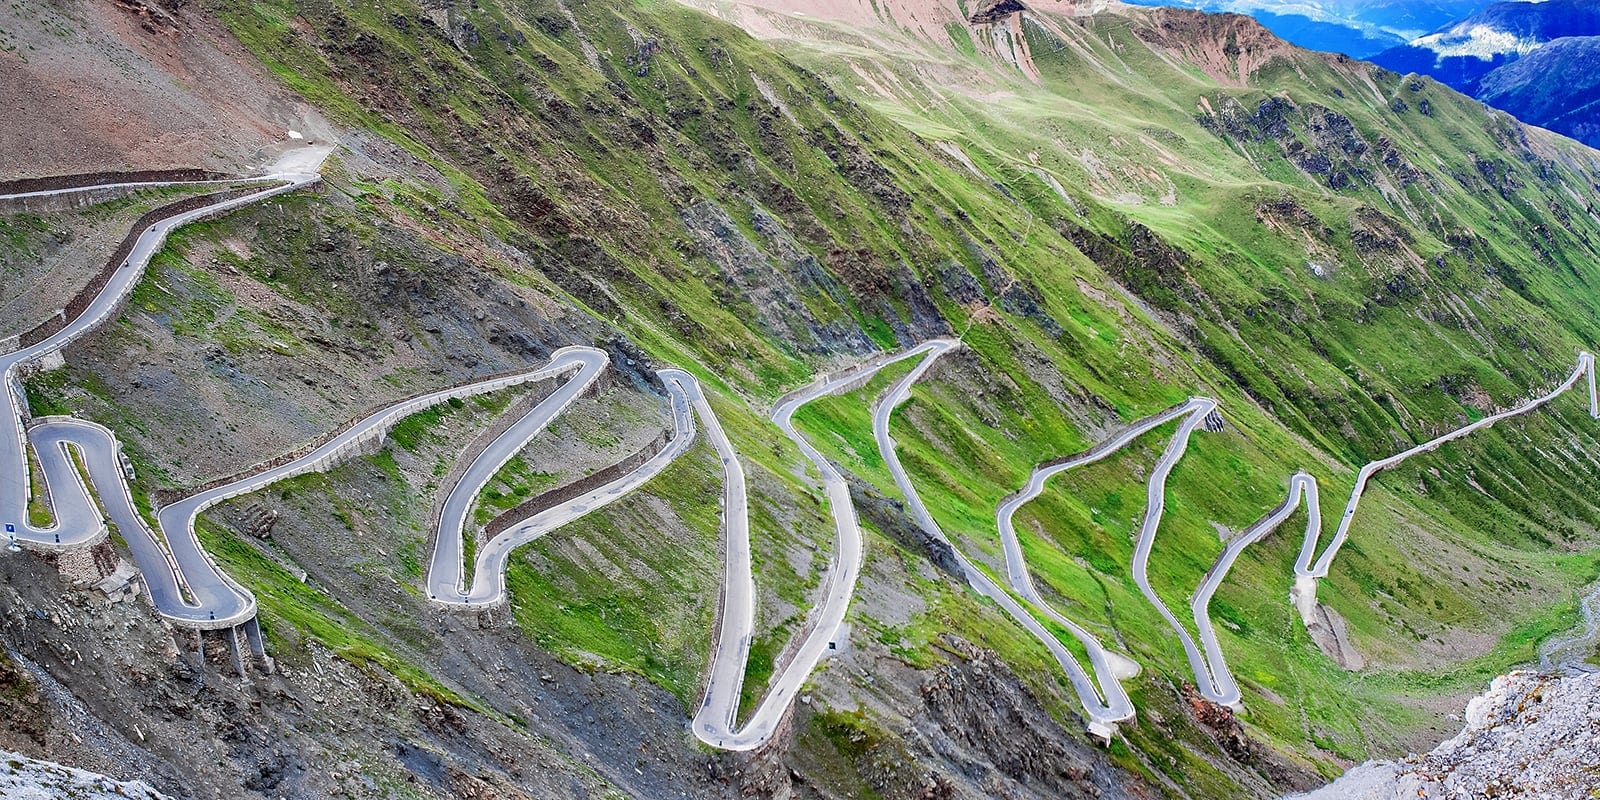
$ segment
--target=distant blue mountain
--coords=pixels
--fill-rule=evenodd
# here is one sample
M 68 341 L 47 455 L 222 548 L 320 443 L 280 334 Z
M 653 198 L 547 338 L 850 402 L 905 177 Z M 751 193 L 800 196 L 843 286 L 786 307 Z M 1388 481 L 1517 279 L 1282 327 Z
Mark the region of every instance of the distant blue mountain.
M 1355 58 L 1365 59 L 1403 42 L 1398 36 L 1384 32 L 1356 29 L 1341 23 L 1316 20 L 1297 14 L 1280 14 L 1263 10 L 1253 13 L 1254 18 L 1279 37 L 1302 47 L 1315 50 L 1344 53 Z
M 1134 4 L 1173 6 L 1250 15 L 1282 39 L 1310 49 L 1335 52 L 1371 61 L 1400 74 L 1423 74 L 1535 124 L 1600 147 L 1600 0 L 1544 0 L 1540 2 L 1488 2 L 1484 0 L 1389 0 L 1385 2 L 1342 0 L 1126 0 Z
M 1329 0 L 1319 3 L 1302 0 L 1128 0 L 1134 4 L 1179 6 L 1214 12 L 1232 12 L 1252 16 L 1277 35 L 1297 45 L 1311 49 L 1342 53 L 1358 58 L 1368 58 L 1445 26 L 1474 12 L 1486 4 L 1485 0 L 1391 0 L 1387 2 L 1364 2 L 1360 0 Z
M 1560 132 L 1594 145 L 1600 145 L 1600 117 L 1593 109 L 1600 25 L 1600 0 L 1547 0 L 1543 2 L 1498 2 L 1371 58 L 1375 63 L 1397 72 L 1424 74 L 1513 114 L 1527 122 Z

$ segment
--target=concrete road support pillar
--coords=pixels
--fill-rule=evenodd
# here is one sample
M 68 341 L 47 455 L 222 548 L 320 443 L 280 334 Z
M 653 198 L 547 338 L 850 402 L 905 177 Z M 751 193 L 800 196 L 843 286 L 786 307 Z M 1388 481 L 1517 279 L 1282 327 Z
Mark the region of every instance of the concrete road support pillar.
M 234 667 L 241 680 L 247 676 L 242 650 L 240 645 L 241 625 L 227 629 L 227 638 Z
M 271 674 L 274 670 L 274 662 L 266 653 L 264 642 L 264 638 L 259 625 L 258 617 L 253 617 L 242 625 L 252 653 L 267 674 Z

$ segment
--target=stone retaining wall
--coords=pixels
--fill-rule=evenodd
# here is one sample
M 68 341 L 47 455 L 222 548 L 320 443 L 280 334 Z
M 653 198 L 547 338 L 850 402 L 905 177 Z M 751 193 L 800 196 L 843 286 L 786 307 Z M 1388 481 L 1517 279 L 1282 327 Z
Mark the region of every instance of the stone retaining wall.
M 661 452 L 671 440 L 672 431 L 664 431 L 641 450 L 616 463 L 560 487 L 546 491 L 502 513 L 491 520 L 485 528 L 486 539 L 490 539 L 537 514 L 599 488 L 630 473 Z
M 98 297 L 112 277 L 130 255 L 138 240 L 149 227 L 160 220 L 257 191 L 253 189 L 237 189 L 182 200 L 151 210 L 138 219 L 101 269 L 79 293 L 62 309 L 46 320 L 18 337 L 19 347 L 30 347 L 44 341 L 64 329 L 87 309 Z
M 104 171 L 71 175 L 51 176 L 0 181 L 0 195 L 6 195 L 70 189 L 120 183 L 143 182 L 192 182 L 228 179 L 229 175 L 195 168 L 131 171 Z

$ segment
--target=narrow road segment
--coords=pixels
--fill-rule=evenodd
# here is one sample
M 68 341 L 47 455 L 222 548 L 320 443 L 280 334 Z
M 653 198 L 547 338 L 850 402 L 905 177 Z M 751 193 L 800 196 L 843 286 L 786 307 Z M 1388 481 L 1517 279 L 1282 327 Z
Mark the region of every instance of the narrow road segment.
M 144 575 L 157 611 L 172 621 L 196 627 L 224 627 L 254 616 L 254 598 L 213 564 L 193 538 L 192 529 L 182 536 L 165 529 L 158 536 L 139 512 L 127 484 L 115 435 L 100 425 L 67 417 L 55 417 L 28 424 L 25 399 L 18 378 L 21 367 L 60 350 L 109 319 L 119 308 L 174 228 L 312 185 L 320 180 L 317 170 L 332 148 L 316 147 L 292 151 L 260 179 L 274 184 L 255 192 L 159 220 L 140 233 L 126 261 L 80 314 L 60 331 L 37 344 L 0 355 L 0 417 L 14 432 L 0 435 L 0 474 L 11 476 L 0 483 L 0 523 L 8 539 L 26 547 L 59 551 L 92 545 L 108 535 L 107 523 L 116 525 Z M 38 457 L 52 506 L 53 523 L 47 526 L 31 523 L 28 512 L 31 490 L 27 452 L 30 443 Z M 90 486 L 80 479 L 76 460 L 80 458 Z
M 939 356 L 959 345 L 955 340 L 932 340 L 906 354 L 927 353 L 918 366 L 896 383 L 877 401 L 873 415 L 874 434 L 881 456 L 906 501 L 914 521 L 930 536 L 948 546 L 958 562 L 968 585 L 981 595 L 990 599 L 1047 648 L 1072 683 L 1086 715 L 1089 731 L 1107 741 L 1114 736 L 1117 724 L 1134 718 L 1135 709 L 1119 681 L 1119 674 L 1129 674 L 1131 660 L 1109 654 L 1090 632 L 1029 597 L 1027 608 L 976 565 L 948 538 L 929 512 L 898 458 L 896 445 L 888 430 L 893 411 L 909 397 L 911 388 Z M 1074 654 L 1037 619 L 1036 610 L 1063 624 L 1088 651 L 1099 683 L 1085 672 Z

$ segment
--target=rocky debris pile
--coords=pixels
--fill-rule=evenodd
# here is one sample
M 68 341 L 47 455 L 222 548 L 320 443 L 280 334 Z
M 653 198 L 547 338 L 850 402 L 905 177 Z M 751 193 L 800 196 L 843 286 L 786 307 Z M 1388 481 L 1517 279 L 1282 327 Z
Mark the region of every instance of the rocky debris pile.
M 1185 682 L 1181 685 L 1180 692 L 1194 719 L 1208 730 L 1213 740 L 1235 761 L 1255 769 L 1277 786 L 1304 789 L 1317 785 L 1318 781 L 1315 775 L 1278 754 L 1269 746 L 1251 736 L 1231 708 L 1217 703 L 1201 695 L 1193 684 Z
M 166 800 L 166 796 L 159 793 L 141 781 L 121 782 L 102 775 L 47 761 L 37 760 L 0 749 L 0 796 L 17 800 L 55 800 L 59 798 L 73 798 L 77 800 L 95 800 L 117 798 L 124 800 Z
M 1324 605 L 1317 603 L 1313 617 L 1307 624 L 1308 632 L 1320 650 L 1344 669 L 1352 671 L 1359 671 L 1365 668 L 1365 658 L 1355 648 L 1348 638 L 1346 621 L 1336 610 Z
M 1560 800 L 1595 797 L 1600 788 L 1600 705 L 1600 673 L 1574 671 L 1556 672 L 1519 671 L 1495 678 L 1488 691 L 1467 704 L 1465 730 L 1428 753 L 1395 762 L 1367 762 L 1316 792 L 1296 796 L 1297 800 L 1394 800 L 1416 798 L 1534 798 Z
M 941 642 L 955 658 L 936 668 L 920 689 L 929 725 L 919 726 L 937 752 L 966 751 L 983 757 L 970 763 L 967 777 L 990 790 L 991 796 L 1019 796 L 1016 786 L 1028 786 L 1037 796 L 1059 798 L 1092 798 L 1138 796 L 1137 789 L 1124 785 L 1122 776 L 1107 768 L 1088 738 L 1071 736 L 1045 711 L 1029 698 L 1020 680 L 994 651 L 948 635 Z
M 271 538 L 273 528 L 281 515 L 281 511 L 258 502 L 250 505 L 244 512 L 240 527 L 247 533 L 255 538 L 265 540 Z

